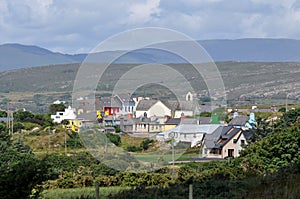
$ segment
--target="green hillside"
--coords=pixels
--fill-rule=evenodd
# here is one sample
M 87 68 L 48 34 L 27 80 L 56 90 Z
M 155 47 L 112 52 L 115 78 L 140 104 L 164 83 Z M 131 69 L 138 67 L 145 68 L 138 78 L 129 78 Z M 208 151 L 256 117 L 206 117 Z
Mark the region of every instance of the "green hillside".
M 289 94 L 289 103 L 299 103 L 300 91 L 299 79 L 300 75 L 300 63 L 286 62 L 282 63 L 278 62 L 219 62 L 217 65 L 222 76 L 227 92 L 227 99 L 231 101 L 238 101 L 242 100 L 251 103 L 257 102 L 266 104 L 279 103 L 285 103 L 286 95 Z M 0 101 L 3 106 L 9 99 L 13 103 L 22 105 L 33 110 L 43 110 L 43 106 L 57 99 L 70 101 L 71 94 L 75 77 L 80 64 L 67 64 L 65 65 L 53 65 L 41 67 L 36 67 L 13 70 L 0 73 Z M 115 64 L 110 66 L 105 75 L 104 81 L 98 87 L 98 92 L 103 94 L 113 90 L 114 85 L 122 75 L 136 65 L 128 64 Z M 187 78 L 196 89 L 195 89 L 201 97 L 207 95 L 206 86 L 201 76 L 197 75 L 191 66 L 186 64 L 170 64 L 171 67 L 177 70 Z M 136 94 L 159 97 L 163 96 L 167 97 L 171 95 L 169 91 L 160 87 L 149 85 L 143 89 L 137 90 Z

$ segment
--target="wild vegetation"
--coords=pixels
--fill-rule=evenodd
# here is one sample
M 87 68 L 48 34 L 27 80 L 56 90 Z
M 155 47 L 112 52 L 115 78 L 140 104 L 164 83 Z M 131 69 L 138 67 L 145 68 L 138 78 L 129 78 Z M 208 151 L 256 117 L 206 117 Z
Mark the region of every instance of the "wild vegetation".
M 55 196 L 51 190 L 58 190 L 65 189 L 65 193 L 71 192 L 65 198 L 71 196 L 75 198 L 95 198 L 95 194 L 84 194 L 84 190 L 93 188 L 97 182 L 101 190 L 107 190 L 102 187 L 120 187 L 107 192 L 106 197 L 113 198 L 178 198 L 187 197 L 189 184 L 193 185 L 194 194 L 203 198 L 258 198 L 265 196 L 272 198 L 279 198 L 283 196 L 296 199 L 299 194 L 300 178 L 300 108 L 286 112 L 277 122 L 268 123 L 265 119 L 262 119 L 256 129 L 251 132 L 255 138 L 242 152 L 240 157 L 226 161 L 214 161 L 207 163 L 190 163 L 176 166 L 176 168 L 168 167 L 148 173 L 139 173 L 121 172 L 113 169 L 100 162 L 80 148 L 80 140 L 75 133 L 65 134 L 65 130 L 51 124 L 47 115 L 34 114 L 23 111 L 16 113 L 16 123 L 20 123 L 21 130 L 16 132 L 13 136 L 8 135 L 8 130 L 5 124 L 0 124 L 0 148 L 1 152 L 0 171 L 0 196 L 7 198 L 34 198 Z M 153 141 L 148 139 L 130 140 L 129 136 L 121 136 L 114 134 L 108 136 L 111 141 L 126 149 L 136 145 L 141 154 L 153 149 Z M 44 138 L 44 146 L 40 148 L 35 144 L 39 141 L 32 138 L 36 137 L 40 139 Z M 67 157 L 64 151 L 64 138 L 67 134 Z M 35 127 L 39 130 L 25 130 L 25 125 Z M 78 149 L 76 154 L 72 152 L 75 141 Z M 54 142 L 61 145 L 54 151 Z M 47 145 L 50 137 L 51 143 Z M 30 143 L 30 139 L 35 140 Z

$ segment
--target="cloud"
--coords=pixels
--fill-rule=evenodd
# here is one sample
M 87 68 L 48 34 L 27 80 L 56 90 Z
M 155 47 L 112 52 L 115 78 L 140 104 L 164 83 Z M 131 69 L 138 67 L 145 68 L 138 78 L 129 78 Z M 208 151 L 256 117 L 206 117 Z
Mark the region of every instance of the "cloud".
M 151 20 L 159 17 L 161 11 L 160 7 L 159 9 L 160 0 L 147 0 L 146 2 L 142 3 L 134 4 L 129 7 L 129 12 L 128 23 L 131 24 L 143 24 L 148 22 L 151 21 Z
M 155 26 L 174 29 L 184 33 L 196 39 L 202 39 L 227 38 L 232 39 L 246 37 L 272 37 L 293 38 L 300 39 L 300 1 L 296 0 L 284 0 L 280 1 L 268 0 L 245 0 L 241 1 L 231 0 L 178 0 L 175 4 L 173 0 L 138 0 L 118 1 L 118 3 L 113 3 L 109 0 L 88 0 L 84 1 L 80 0 L 26 0 L 20 1 L 0 0 L 0 43 L 14 42 L 37 45 L 66 53 L 73 53 L 86 52 L 94 47 L 103 40 L 113 35 L 131 28 L 141 28 L 147 26 Z

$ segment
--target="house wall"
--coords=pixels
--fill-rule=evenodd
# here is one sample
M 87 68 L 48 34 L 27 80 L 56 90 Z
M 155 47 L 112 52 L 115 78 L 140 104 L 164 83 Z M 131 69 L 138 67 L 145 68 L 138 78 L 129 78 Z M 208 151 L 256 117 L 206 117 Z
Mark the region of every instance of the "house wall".
M 175 141 L 178 142 L 189 142 L 191 143 L 191 147 L 195 146 L 196 144 L 202 140 L 203 134 L 204 133 L 178 133 L 178 135 L 179 136 L 175 137 Z
M 76 119 L 75 110 L 70 107 L 69 107 L 63 112 L 56 112 L 56 114 L 55 115 L 51 115 L 51 119 L 53 119 L 53 122 L 60 123 L 61 123 L 62 120 Z
M 194 116 L 194 115 L 193 111 L 178 110 L 176 110 L 174 114 L 174 118 L 181 118 L 183 112 L 184 116 L 192 116 L 190 117 Z
M 172 115 L 171 110 L 160 101 L 157 101 L 153 106 L 148 109 L 150 110 L 136 110 L 136 117 L 143 117 L 145 112 L 147 113 L 147 117 L 157 116 L 158 117 L 170 116 Z
M 176 127 L 178 125 L 174 124 L 165 124 L 164 129 L 164 131 L 166 131 Z
M 164 129 L 164 125 L 162 124 L 150 124 L 149 127 L 149 133 L 153 133 L 165 131 Z
M 160 101 L 159 101 L 153 105 L 149 110 L 149 117 L 154 116 L 161 117 L 170 116 L 172 115 L 171 110 Z
M 131 115 L 134 111 L 134 106 L 125 106 L 123 105 L 120 111 L 121 116 L 122 115 L 125 115 L 131 113 Z
M 208 147 L 204 144 L 202 148 L 202 157 L 206 157 L 210 156 L 210 153 L 211 149 L 210 148 L 206 148 Z
M 133 131 L 135 132 L 144 133 L 148 133 L 149 132 L 149 128 L 148 124 L 144 123 L 146 124 L 134 124 L 133 127 Z
M 104 113 L 106 116 L 117 115 L 119 114 L 120 110 L 120 108 L 116 107 L 104 107 Z
M 245 144 L 247 144 L 246 140 L 243 134 L 242 134 L 239 139 L 235 144 L 234 141 L 236 139 L 237 139 L 241 132 L 237 133 L 222 149 L 222 153 L 221 157 L 224 158 L 228 156 L 228 150 L 230 149 L 234 149 L 233 157 L 238 157 L 240 154 L 241 149 L 242 151 L 242 145 L 241 141 L 244 140 L 245 142 Z
M 133 130 L 134 132 L 145 133 L 155 133 L 164 131 L 164 125 L 159 123 L 155 124 L 151 124 L 147 123 L 143 124 L 144 123 L 140 124 L 134 124 L 133 126 Z

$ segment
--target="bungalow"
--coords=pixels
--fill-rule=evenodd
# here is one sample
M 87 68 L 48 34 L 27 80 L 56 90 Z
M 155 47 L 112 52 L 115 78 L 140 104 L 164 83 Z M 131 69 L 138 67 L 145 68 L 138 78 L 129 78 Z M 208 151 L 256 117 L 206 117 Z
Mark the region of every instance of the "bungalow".
M 157 134 L 156 139 L 160 141 L 167 141 L 171 139 L 170 137 L 173 133 L 174 137 L 175 143 L 184 142 L 186 142 L 191 143 L 191 147 L 196 146 L 200 143 L 203 138 L 204 133 L 205 134 L 210 134 L 214 132 L 219 126 L 222 126 L 219 124 L 209 124 L 205 125 L 191 124 L 182 124 L 172 129 L 165 131 L 161 133 Z
M 164 124 L 165 118 L 159 117 L 152 117 L 148 118 L 142 117 L 138 118 L 134 118 L 122 116 L 121 118 L 120 116 L 120 129 L 125 132 L 142 133 L 156 133 L 164 131 Z

